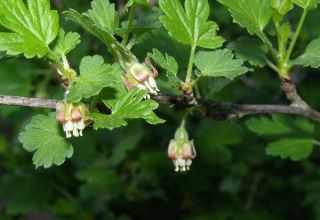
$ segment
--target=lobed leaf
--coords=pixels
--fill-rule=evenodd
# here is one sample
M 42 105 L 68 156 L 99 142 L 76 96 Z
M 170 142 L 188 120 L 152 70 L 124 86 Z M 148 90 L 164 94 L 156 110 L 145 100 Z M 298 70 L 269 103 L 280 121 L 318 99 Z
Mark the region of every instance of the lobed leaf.
M 270 143 L 267 148 L 266 151 L 268 155 L 277 156 L 282 157 L 280 158 L 285 159 L 289 158 L 294 161 L 298 161 L 306 158 L 309 157 L 313 150 L 314 140 L 312 139 L 296 139 L 292 138 L 294 139 L 284 139 Z
M 65 162 L 65 158 L 70 158 L 73 154 L 73 146 L 66 141 L 65 138 L 60 135 L 60 131 L 59 126 L 56 120 L 55 113 L 52 113 L 47 116 L 45 115 L 38 115 L 34 117 L 30 123 L 26 126 L 25 131 L 20 134 L 19 139 L 22 144 L 24 149 L 30 152 L 34 152 L 33 159 L 33 163 L 37 168 L 42 166 L 47 169 L 53 165 L 60 165 Z
M 49 51 L 49 45 L 57 36 L 59 28 L 59 19 L 57 11 L 50 10 L 50 4 L 49 0 L 27 0 L 27 7 L 22 0 L 0 0 L 0 24 L 10 31 L 8 32 L 0 32 L 0 51 L 6 51 L 8 55 L 13 55 L 24 54 L 25 57 L 30 58 L 37 56 L 38 57 L 44 57 Z
M 108 32 L 115 33 L 116 31 L 119 27 L 119 16 L 116 10 L 115 9 L 115 4 L 111 4 L 108 0 L 95 0 L 91 2 L 91 5 L 92 9 L 88 10 L 89 11 L 83 14 L 84 15 L 90 18 L 94 23 L 96 25 L 103 30 L 107 31 Z
M 77 46 L 80 42 L 80 35 L 77 33 L 73 32 L 69 32 L 66 34 L 64 30 L 61 28 L 59 32 L 58 38 L 51 55 L 54 56 L 54 59 L 59 59 L 65 56 Z
M 318 7 L 318 5 L 320 2 L 320 0 L 291 0 L 292 2 L 301 7 L 305 9 L 312 10 Z
M 168 31 L 170 35 L 178 41 L 185 44 L 196 46 L 200 46 L 206 48 L 216 48 L 221 47 L 224 41 L 222 37 L 216 35 L 217 30 L 219 29 L 217 24 L 212 21 L 207 21 L 210 12 L 209 5 L 207 0 L 185 0 L 185 10 L 179 0 L 159 0 L 160 7 L 165 15 L 159 18 L 163 24 Z
M 120 78 L 122 71 L 118 64 L 110 65 L 104 63 L 103 57 L 96 55 L 92 57 L 88 56 L 83 58 L 80 63 L 80 76 L 74 85 L 72 85 L 67 96 L 67 101 L 75 103 L 81 101 L 82 98 L 89 98 L 99 94 L 103 88 L 108 87 L 114 87 L 118 85 L 118 81 L 121 81 L 121 78 Z
M 196 67 L 201 71 L 196 73 L 200 77 L 225 77 L 232 80 L 236 77 L 245 73 L 249 71 L 248 67 L 242 66 L 244 62 L 240 59 L 234 59 L 234 55 L 233 55 L 231 50 L 223 49 L 224 50 L 219 50 L 208 52 L 201 51 L 196 54 L 195 61 Z
M 256 66 L 262 67 L 266 65 L 266 57 L 268 50 L 267 46 L 260 41 L 254 38 L 246 37 L 240 37 L 235 41 L 230 43 L 227 47 L 230 49 L 234 50 L 237 56 L 241 59 L 245 61 L 248 61 L 251 65 Z
M 317 39 L 313 40 L 307 47 L 305 53 L 292 62 L 294 63 L 292 64 L 301 65 L 306 67 L 319 68 L 320 66 L 320 38 Z
M 107 115 L 98 113 L 93 113 L 89 115 L 90 119 L 94 121 L 94 129 L 105 128 L 112 129 L 127 125 L 127 119 L 136 119 L 141 118 L 145 120 L 150 124 L 157 124 L 165 122 L 157 116 L 153 111 L 153 110 L 157 109 L 159 105 L 155 101 L 151 100 L 143 100 L 146 95 L 146 91 L 142 90 L 134 89 L 115 100 L 110 101 L 104 101 L 105 104 L 111 109 L 112 113 L 111 115 Z
M 250 34 L 255 34 L 261 38 L 265 43 L 271 44 L 263 32 L 263 31 L 269 22 L 272 16 L 272 9 L 270 4 L 270 0 L 249 0 L 251 1 L 245 0 L 217 0 L 221 3 L 226 6 L 231 13 L 233 18 L 235 22 L 242 26 L 246 28 Z

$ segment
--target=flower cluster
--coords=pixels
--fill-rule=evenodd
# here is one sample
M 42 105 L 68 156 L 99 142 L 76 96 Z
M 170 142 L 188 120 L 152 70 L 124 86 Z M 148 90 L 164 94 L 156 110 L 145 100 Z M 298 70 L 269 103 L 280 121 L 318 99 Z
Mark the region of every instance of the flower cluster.
M 59 123 L 63 125 L 63 129 L 66 134 L 67 139 L 73 137 L 71 136 L 78 137 L 83 135 L 83 131 L 86 126 L 86 123 L 88 123 L 88 119 L 86 116 L 88 113 L 88 109 L 86 105 L 82 103 L 75 105 L 76 104 L 58 102 L 57 107 L 56 106 L 57 111 L 56 118 Z
M 150 98 L 150 94 L 157 95 L 159 91 L 159 90 L 156 83 L 156 79 L 158 75 L 158 71 L 153 67 L 149 61 L 145 61 L 142 65 L 142 63 L 135 62 L 131 65 L 128 68 L 127 74 L 123 77 L 123 81 L 127 89 L 129 90 L 135 87 L 139 88 L 140 89 L 145 90 L 149 93 L 148 94 L 145 98 Z
M 169 144 L 168 151 L 168 157 L 173 161 L 175 168 L 176 172 L 180 171 L 184 172 L 189 170 L 192 163 L 192 160 L 196 157 L 196 153 L 194 145 L 193 140 L 189 140 L 188 134 L 185 128 L 184 121 L 183 121 L 181 125 L 177 130 L 175 133 L 174 139 L 171 140 Z

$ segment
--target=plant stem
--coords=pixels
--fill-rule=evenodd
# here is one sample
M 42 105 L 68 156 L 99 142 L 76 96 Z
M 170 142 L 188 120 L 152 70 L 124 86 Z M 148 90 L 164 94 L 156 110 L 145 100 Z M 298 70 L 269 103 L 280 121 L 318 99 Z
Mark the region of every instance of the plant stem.
M 279 69 L 278 68 L 273 62 L 266 58 L 266 62 L 269 67 L 276 72 L 279 72 Z
M 194 61 L 195 55 L 196 46 L 194 44 L 193 46 L 192 44 L 191 49 L 188 65 L 187 73 L 185 83 L 189 83 L 191 82 L 192 74 L 193 65 Z
M 302 14 L 296 30 L 293 38 L 289 46 L 289 48 L 287 52 L 284 61 L 285 66 L 289 60 L 290 59 L 294 48 L 301 31 L 306 17 L 307 15 L 308 10 L 306 9 L 305 8 Z
M 128 42 L 129 37 L 130 33 L 134 18 L 136 9 L 136 5 L 137 4 L 133 3 L 130 9 L 129 15 L 129 19 L 127 29 L 124 36 L 122 43 L 124 45 L 126 45 Z

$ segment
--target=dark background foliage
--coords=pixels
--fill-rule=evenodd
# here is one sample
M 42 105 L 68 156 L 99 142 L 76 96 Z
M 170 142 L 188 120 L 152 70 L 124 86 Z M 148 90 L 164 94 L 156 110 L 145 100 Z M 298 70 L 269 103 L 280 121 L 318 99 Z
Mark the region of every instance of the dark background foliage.
M 45 113 L 45 110 L 1 106 L 0 111 L 0 219 L 79 219 L 142 220 L 155 219 L 218 220 L 249 220 L 290 219 L 295 220 L 320 219 L 320 192 L 319 149 L 315 150 L 309 159 L 298 162 L 271 157 L 265 154 L 266 140 L 250 133 L 244 123 L 246 119 L 223 122 L 219 122 L 195 116 L 189 118 L 187 126 L 190 136 L 194 139 L 198 155 L 188 173 L 175 173 L 172 162 L 166 157 L 167 147 L 184 114 L 182 110 L 161 106 L 157 113 L 168 122 L 159 126 L 148 125 L 142 121 L 133 121 L 126 127 L 112 131 L 105 130 L 95 131 L 91 128 L 86 129 L 84 137 L 73 140 L 75 148 L 74 156 L 61 166 L 48 169 L 35 169 L 32 164 L 31 154 L 24 151 L 18 141 L 18 134 L 36 113 Z M 29 60 L 19 57 L 0 61 L 0 94 L 30 96 L 48 98 L 62 98 L 63 91 L 60 87 L 54 70 L 44 62 L 36 60 Z M 250 73 L 228 84 L 225 80 L 203 82 L 202 91 L 208 98 L 239 103 L 271 103 L 280 104 L 287 103 L 283 94 L 279 89 L 279 81 L 276 74 L 265 68 Z M 175 57 L 181 65 L 186 66 L 189 50 L 169 38 L 164 29 L 160 28 L 141 36 L 134 49 L 135 54 L 142 58 L 154 47 Z M 293 76 L 302 97 L 314 108 L 320 109 L 318 82 L 320 78 L 319 72 L 309 69 L 296 69 Z M 73 66 L 78 66 L 80 59 L 86 55 L 100 54 L 108 58 L 105 47 L 94 38 L 75 25 L 66 21 L 62 18 L 60 22 L 65 29 L 81 32 L 82 42 L 70 57 Z M 233 22 L 229 13 L 216 1 L 212 1 L 212 17 L 220 26 L 220 34 L 230 43 L 246 32 Z M 310 12 L 298 45 L 302 52 L 307 42 L 320 35 L 320 9 Z M 81 11 L 88 10 L 91 1 L 78 0 L 52 1 L 53 6 L 61 11 L 71 7 Z M 295 24 L 298 18 L 296 11 L 291 11 L 290 20 Z M 167 91 L 165 80 L 160 82 L 161 91 Z

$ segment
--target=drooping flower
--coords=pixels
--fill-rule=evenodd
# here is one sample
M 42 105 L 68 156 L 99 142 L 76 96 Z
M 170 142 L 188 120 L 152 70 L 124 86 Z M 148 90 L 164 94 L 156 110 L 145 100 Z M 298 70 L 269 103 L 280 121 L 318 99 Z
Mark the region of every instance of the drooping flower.
M 87 123 L 88 123 L 88 119 L 86 116 L 88 113 L 88 109 L 86 105 L 82 103 L 75 105 L 76 104 L 66 103 L 60 102 L 59 104 L 58 102 L 56 109 L 57 113 L 56 114 L 56 118 L 59 123 L 63 125 L 63 129 L 66 134 L 67 139 L 73 137 L 71 136 L 77 137 L 82 136 Z
M 182 171 L 182 172 L 187 171 L 189 170 L 192 163 L 192 161 L 196 156 L 196 151 L 195 149 L 193 140 L 189 140 L 188 134 L 185 128 L 185 122 L 183 121 L 180 126 L 175 133 L 174 139 L 171 140 L 169 144 L 168 151 L 168 156 L 173 162 L 175 167 L 175 171 L 177 172 Z
M 139 88 L 140 89 L 145 90 L 149 93 L 148 94 L 145 98 L 150 98 L 150 94 L 157 95 L 160 90 L 158 88 L 156 83 L 156 79 L 158 75 L 158 71 L 154 68 L 148 60 L 147 60 L 143 63 L 134 62 L 132 65 L 129 65 L 127 73 L 123 78 L 123 81 L 127 89 L 129 90 L 135 87 Z

